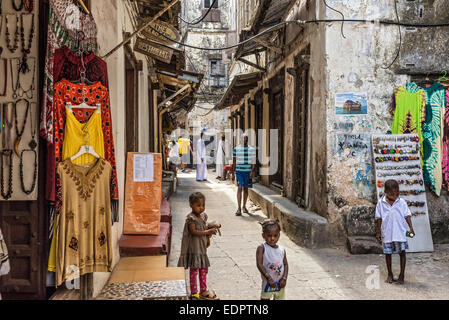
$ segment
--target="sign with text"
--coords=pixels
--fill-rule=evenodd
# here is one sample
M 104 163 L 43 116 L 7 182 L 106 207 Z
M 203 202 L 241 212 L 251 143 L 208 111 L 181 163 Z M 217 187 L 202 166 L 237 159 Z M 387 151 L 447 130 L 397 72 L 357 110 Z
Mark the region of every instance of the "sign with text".
M 364 133 L 355 133 L 351 134 L 341 133 L 337 133 L 335 136 L 335 143 L 334 148 L 335 154 L 339 155 L 343 155 L 349 157 L 363 157 L 366 159 L 370 156 L 371 142 L 370 134 Z
M 165 22 L 159 21 L 151 22 L 150 25 L 141 32 L 146 37 L 150 39 L 170 44 L 172 42 L 169 40 L 178 41 L 179 39 L 179 33 L 177 29 L 171 25 Z M 146 21 L 140 23 L 139 27 L 148 22 Z
M 150 56 L 165 63 L 170 64 L 173 53 L 173 50 L 149 41 L 142 38 L 137 37 L 136 42 L 134 47 L 134 51 Z

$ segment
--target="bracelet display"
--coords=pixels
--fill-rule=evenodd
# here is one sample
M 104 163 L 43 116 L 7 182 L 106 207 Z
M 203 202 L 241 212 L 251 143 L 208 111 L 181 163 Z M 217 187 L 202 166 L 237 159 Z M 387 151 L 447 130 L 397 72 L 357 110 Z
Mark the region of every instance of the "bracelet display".
M 382 157 L 378 156 L 380 157 L 375 157 L 375 161 L 378 162 L 390 161 L 399 162 L 404 161 L 419 160 L 419 157 L 417 156 L 392 156 L 394 157 L 388 156 Z

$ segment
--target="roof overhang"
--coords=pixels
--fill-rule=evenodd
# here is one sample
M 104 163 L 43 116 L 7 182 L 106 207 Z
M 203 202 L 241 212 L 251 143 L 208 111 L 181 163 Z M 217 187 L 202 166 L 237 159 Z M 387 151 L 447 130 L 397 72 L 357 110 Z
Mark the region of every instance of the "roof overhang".
M 254 73 L 240 74 L 236 75 L 229 86 L 219 102 L 215 107 L 216 109 L 220 110 L 230 106 L 238 104 L 244 96 L 257 86 L 259 81 L 262 80 L 263 72 L 252 72 Z
M 288 13 L 297 1 L 295 0 L 260 0 L 260 2 L 256 12 L 252 20 L 249 28 L 242 30 L 239 36 L 239 41 L 242 42 L 267 29 L 285 20 Z M 236 51 L 235 58 L 238 60 L 243 57 L 258 53 L 265 51 L 269 48 L 276 51 L 281 49 L 270 46 L 270 39 L 273 35 L 273 33 L 278 29 L 273 29 L 272 32 L 268 32 L 264 35 L 255 39 L 258 39 L 247 43 L 239 45 Z

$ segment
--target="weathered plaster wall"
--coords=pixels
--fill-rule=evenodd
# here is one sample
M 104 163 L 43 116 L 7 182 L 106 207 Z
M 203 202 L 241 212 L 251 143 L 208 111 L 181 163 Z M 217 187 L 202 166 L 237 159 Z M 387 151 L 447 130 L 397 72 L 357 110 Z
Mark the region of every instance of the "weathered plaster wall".
M 113 267 L 119 261 L 120 257 L 119 253 L 118 242 L 123 232 L 123 214 L 125 175 L 125 119 L 125 60 L 123 47 L 113 54 L 106 60 L 108 67 L 110 101 L 118 180 L 119 190 L 119 222 L 113 225 L 112 231 Z M 100 2 L 92 2 L 92 6 L 91 10 L 97 25 L 97 42 L 99 46 L 99 56 L 103 56 L 119 43 L 123 40 L 123 32 L 131 32 L 134 30 L 124 2 L 111 0 L 105 0 Z M 149 115 L 148 112 L 148 92 L 147 88 L 148 70 L 146 60 L 144 56 L 136 53 L 136 58 L 143 61 L 143 71 L 139 72 L 139 152 L 148 152 L 149 135 L 148 124 Z M 110 273 L 94 273 L 94 296 L 97 295 L 109 278 Z
M 406 84 L 408 77 L 383 68 L 391 63 L 397 52 L 399 35 L 395 26 L 374 25 L 345 23 L 343 31 L 345 38 L 341 35 L 341 23 L 333 23 L 326 26 L 326 67 L 327 89 L 325 103 L 327 111 L 327 157 L 329 204 L 328 218 L 339 241 L 344 242 L 347 235 L 374 235 L 374 216 L 376 200 L 370 137 L 371 133 L 386 133 L 391 130 L 392 118 L 388 112 L 394 87 Z M 329 5 L 344 13 L 346 18 L 369 19 L 379 18 L 395 20 L 393 1 L 378 0 L 360 1 L 336 0 L 328 1 Z M 434 242 L 448 241 L 448 195 L 444 192 L 439 199 L 428 192 L 429 212 Z M 368 104 L 366 115 L 337 115 L 335 108 L 335 97 L 337 93 L 366 93 Z M 340 15 L 328 9 L 325 17 L 339 19 Z M 425 47 L 425 43 L 414 42 L 415 47 Z

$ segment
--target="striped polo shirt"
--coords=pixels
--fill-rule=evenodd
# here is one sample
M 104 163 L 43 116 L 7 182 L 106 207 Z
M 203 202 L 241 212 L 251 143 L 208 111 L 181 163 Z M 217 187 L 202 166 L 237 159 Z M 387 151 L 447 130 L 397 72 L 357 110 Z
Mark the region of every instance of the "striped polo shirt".
M 236 158 L 236 171 L 243 172 L 251 172 L 252 170 L 252 164 L 256 164 L 256 153 L 255 148 L 249 146 L 247 147 L 242 146 L 238 146 L 234 148 L 233 153 L 233 157 Z

